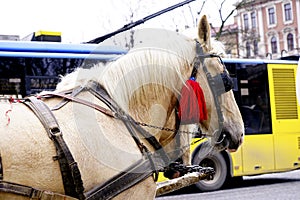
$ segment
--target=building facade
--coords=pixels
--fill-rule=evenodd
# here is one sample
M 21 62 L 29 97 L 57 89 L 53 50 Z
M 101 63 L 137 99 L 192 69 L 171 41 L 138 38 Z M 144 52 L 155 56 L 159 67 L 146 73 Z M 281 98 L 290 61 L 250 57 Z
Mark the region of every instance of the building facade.
M 263 58 L 276 59 L 283 56 L 298 55 L 300 48 L 300 37 L 299 33 L 300 17 L 300 0 L 246 0 L 244 5 L 237 10 L 237 14 L 235 17 L 235 22 L 239 28 L 238 39 L 238 49 L 239 49 L 237 57 L 242 58 Z

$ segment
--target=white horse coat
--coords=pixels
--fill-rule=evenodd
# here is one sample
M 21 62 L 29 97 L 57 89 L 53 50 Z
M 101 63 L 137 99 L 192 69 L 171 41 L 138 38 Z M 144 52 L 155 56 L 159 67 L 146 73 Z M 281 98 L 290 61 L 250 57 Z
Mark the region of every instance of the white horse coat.
M 196 55 L 195 48 L 195 41 L 173 33 L 171 38 L 166 38 L 165 43 L 158 47 L 138 48 L 131 51 L 124 56 L 106 66 L 96 66 L 91 69 L 81 69 L 63 78 L 55 92 L 71 89 L 79 85 L 83 86 L 90 80 L 96 81 L 103 86 L 120 107 L 137 121 L 161 127 L 175 128 L 175 122 L 174 111 L 179 93 L 191 74 L 193 61 Z M 143 157 L 140 151 L 127 130 L 122 121 L 107 116 L 96 110 L 81 104 L 69 102 L 62 108 L 53 112 L 60 126 L 65 141 L 78 165 L 84 185 L 85 192 L 102 183 Z M 65 194 L 59 165 L 53 158 L 56 154 L 55 148 L 39 120 L 31 110 L 21 103 L 0 103 L 0 109 L 1 115 L 0 150 L 3 168 L 3 180 L 61 194 Z M 230 141 L 238 147 L 241 143 L 243 135 L 243 122 L 231 91 L 222 95 L 221 105 L 224 118 L 224 127 L 231 135 Z M 202 131 L 211 136 L 217 127 L 217 118 L 209 87 L 203 70 L 199 69 L 197 76 L 197 80 L 202 86 L 207 104 L 209 119 L 201 124 Z M 156 186 L 154 179 L 150 177 L 118 195 L 115 199 L 154 199 Z M 147 127 L 143 127 L 158 139 L 165 147 L 167 151 L 174 150 L 174 133 Z M 199 29 L 199 40 L 203 47 L 205 53 L 210 53 L 214 51 L 211 45 L 209 27 L 205 16 L 200 22 Z M 212 74 L 220 73 L 223 69 L 221 63 L 215 58 L 205 59 L 205 63 Z M 88 92 L 82 92 L 77 97 L 108 108 L 106 105 Z M 27 199 L 21 196 L 0 191 L 0 199 Z M 61 99 L 57 98 L 44 100 L 50 108 L 58 104 Z M 198 125 L 187 125 L 180 128 L 193 131 Z M 188 137 L 183 135 L 181 139 L 184 146 L 189 144 Z M 10 120 L 9 125 L 5 113 L 8 109 L 12 110 L 8 113 Z M 153 152 L 153 148 L 143 139 L 144 144 Z

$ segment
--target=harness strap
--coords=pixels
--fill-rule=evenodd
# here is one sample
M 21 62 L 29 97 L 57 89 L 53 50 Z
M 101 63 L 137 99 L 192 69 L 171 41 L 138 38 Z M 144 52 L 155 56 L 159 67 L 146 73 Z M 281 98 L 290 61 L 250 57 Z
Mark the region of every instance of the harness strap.
M 204 67 L 204 58 L 202 57 L 203 53 L 203 50 L 200 43 L 196 40 L 195 43 L 196 41 L 196 55 L 197 55 L 195 59 L 193 64 L 193 68 L 191 73 L 190 78 L 194 77 L 196 80 L 196 75 L 197 75 L 200 64 L 201 63 L 202 63 Z
M 88 90 L 100 100 L 106 104 L 110 109 L 114 111 L 117 115 L 116 117 L 122 120 L 127 129 L 139 148 L 141 152 L 149 161 L 151 165 L 152 173 L 154 173 L 154 180 L 157 181 L 158 177 L 158 171 L 165 167 L 163 166 L 168 166 L 170 162 L 170 158 L 169 157 L 162 146 L 153 135 L 152 135 L 140 126 L 136 124 L 134 119 L 129 115 L 125 113 L 120 108 L 117 104 L 109 95 L 103 87 L 99 84 L 93 81 L 90 81 L 87 86 Z M 135 133 L 137 132 L 142 135 L 161 157 L 160 162 L 154 162 L 151 153 L 144 144 L 141 143 L 139 136 Z
M 59 104 L 51 109 L 52 110 L 56 110 L 64 106 L 67 102 L 72 101 L 85 105 L 101 112 L 111 117 L 115 117 L 115 115 L 112 111 L 105 108 L 94 103 L 87 101 L 83 99 L 81 99 L 75 96 L 72 96 L 60 93 L 52 93 L 44 95 L 40 96 L 45 98 L 55 96 L 59 97 L 64 98 L 63 104 Z
M 50 139 L 54 142 L 57 152 L 57 156 L 55 157 L 59 162 L 61 170 L 64 187 L 66 194 L 76 198 L 83 199 L 85 198 L 83 194 L 84 189 L 82 180 L 81 179 L 81 175 L 77 164 L 74 159 L 63 138 L 59 126 L 55 117 L 48 107 L 44 102 L 40 100 L 35 97 L 28 97 L 24 103 L 34 112 L 41 122 L 46 130 Z
M 148 132 L 140 126 L 136 124 L 134 119 L 129 115 L 124 113 L 113 99 L 108 95 L 106 91 L 101 85 L 94 81 L 90 81 L 87 86 L 90 92 L 96 96 L 96 97 L 102 101 L 112 110 L 118 115 L 117 117 L 121 118 L 124 123 L 127 121 L 145 138 L 154 149 L 160 153 L 166 165 L 170 164 L 170 160 L 167 154 L 164 150 L 162 146 L 153 135 Z M 132 133 L 131 131 L 128 132 Z
M 60 194 L 51 192 L 49 191 L 41 190 L 31 187 L 18 184 L 4 181 L 0 181 L 0 191 L 2 192 L 11 193 L 24 196 L 29 198 L 32 199 L 46 200 L 50 199 L 61 200 L 75 200 L 78 198 L 73 198 L 73 197 Z
M 162 146 L 153 135 L 152 135 L 144 129 L 135 123 L 134 124 L 135 120 L 127 114 L 124 113 L 113 99 L 107 94 L 106 90 L 97 83 L 93 81 L 90 81 L 87 86 L 81 89 L 80 91 L 86 90 L 90 92 L 110 108 L 110 110 L 105 108 L 101 106 L 85 100 L 79 98 L 75 96 L 59 93 L 51 93 L 40 96 L 43 97 L 51 97 L 55 96 L 63 98 L 67 100 L 79 103 L 88 106 L 97 110 L 109 116 L 121 119 L 128 129 L 128 125 L 124 122 L 129 122 L 131 126 L 135 129 L 148 141 L 150 145 L 152 145 L 155 150 L 160 152 L 165 162 L 165 165 L 168 165 L 170 163 L 170 159 L 164 150 Z M 138 136 L 134 134 L 134 131 L 129 130 L 130 133 L 139 147 L 141 143 Z M 65 105 L 64 103 L 61 107 Z
M 143 180 L 144 180 L 152 175 L 152 167 L 151 160 L 149 159 L 141 159 L 130 166 L 122 172 L 113 177 L 104 183 L 100 185 L 85 193 L 87 200 L 108 200 L 112 198 L 131 187 Z M 152 159 L 156 160 L 155 159 L 152 154 Z M 158 159 L 157 162 L 161 162 Z
M 218 128 L 215 133 L 216 137 L 215 138 L 220 138 L 221 137 L 222 129 L 223 129 L 224 117 L 222 113 L 221 106 L 219 100 L 219 96 L 224 93 L 229 91 L 233 86 L 233 82 L 230 77 L 226 72 L 226 68 L 220 56 L 212 54 L 204 54 L 201 46 L 199 42 L 196 41 L 196 51 L 197 55 L 194 62 L 194 65 L 191 77 L 195 77 L 196 74 L 200 65 L 201 62 L 202 64 L 202 68 L 206 75 L 206 77 L 208 81 L 209 86 L 211 90 L 215 105 L 218 118 Z M 218 57 L 223 66 L 223 71 L 220 75 L 216 75 L 213 77 L 205 65 L 204 60 L 206 58 L 210 58 L 214 57 Z M 215 144 L 219 143 L 218 139 L 217 140 L 217 141 L 214 139 L 213 142 Z
M 83 89 L 84 91 L 84 87 L 79 86 L 79 87 L 76 88 L 69 91 L 65 91 L 64 93 L 66 94 L 71 93 L 71 96 L 74 97 L 78 95 Z M 57 110 L 61 108 L 69 102 L 69 100 L 64 98 L 60 103 L 50 109 L 53 111 Z
M 109 199 L 115 196 L 147 178 L 153 174 L 153 172 L 156 172 L 156 177 L 153 179 L 157 179 L 158 171 L 163 169 L 163 167 L 168 165 L 170 161 L 166 153 L 156 138 L 149 133 L 137 124 L 133 122 L 135 122 L 129 115 L 124 113 L 120 108 L 110 97 L 104 89 L 98 84 L 94 82 L 90 82 L 87 86 L 77 90 L 78 92 L 73 93 L 69 95 L 61 93 L 52 93 L 41 96 L 42 97 L 51 97 L 55 96 L 64 98 L 64 100 L 60 103 L 58 107 L 56 106 L 58 109 L 64 106 L 66 102 L 70 101 L 77 102 L 95 109 L 111 117 L 119 118 L 124 124 L 133 138 L 140 150 L 144 158 L 131 166 L 122 172 L 118 174 L 104 183 L 83 195 L 84 196 L 89 199 Z M 107 109 L 91 102 L 86 101 L 75 96 L 79 93 L 84 90 L 90 92 L 107 105 L 110 109 Z M 137 132 L 141 134 L 152 145 L 156 151 L 155 156 L 141 142 Z

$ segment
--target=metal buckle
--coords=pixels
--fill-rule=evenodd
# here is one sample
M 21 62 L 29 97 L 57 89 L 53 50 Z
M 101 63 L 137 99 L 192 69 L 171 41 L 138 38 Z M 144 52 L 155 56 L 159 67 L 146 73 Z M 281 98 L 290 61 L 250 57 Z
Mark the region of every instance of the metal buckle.
M 49 130 L 50 136 L 58 136 L 62 134 L 60 128 L 58 127 L 53 127 L 55 128 L 50 128 Z

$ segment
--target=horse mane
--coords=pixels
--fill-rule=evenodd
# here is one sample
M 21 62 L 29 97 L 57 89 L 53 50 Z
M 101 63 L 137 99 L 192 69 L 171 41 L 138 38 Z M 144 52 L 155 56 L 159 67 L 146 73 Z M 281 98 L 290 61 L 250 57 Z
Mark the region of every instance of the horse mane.
M 60 82 L 57 86 L 56 91 L 62 91 L 85 85 L 88 81 L 92 80 L 98 82 L 105 88 L 115 101 L 119 103 L 126 103 L 134 99 L 130 99 L 133 93 L 136 89 L 143 89 L 143 86 L 150 84 L 154 84 L 154 92 L 157 94 L 164 94 L 166 89 L 179 93 L 180 88 L 190 74 L 191 68 L 190 64 L 191 64 L 195 56 L 195 45 L 193 45 L 194 41 L 181 37 L 175 37 L 176 41 L 175 42 L 173 37 L 170 43 L 160 43 L 150 47 L 137 47 L 131 50 L 125 55 L 115 61 L 104 64 L 100 63 L 89 69 L 79 68 L 73 72 L 61 78 Z
M 177 34 L 168 41 L 165 39 L 158 42 L 149 42 L 146 44 L 139 45 L 131 50 L 125 55 L 114 61 L 106 64 L 100 63 L 89 69 L 81 68 L 76 69 L 75 71 L 61 78 L 61 82 L 57 86 L 57 91 L 69 90 L 78 86 L 84 86 L 88 81 L 92 80 L 101 84 L 121 107 L 128 106 L 128 101 L 138 101 L 138 98 L 132 100 L 132 96 L 135 90 L 139 89 L 143 90 L 143 87 L 150 84 L 153 84 L 153 93 L 161 95 L 165 94 L 166 90 L 170 90 L 178 94 L 182 86 L 190 75 L 191 65 L 195 56 L 195 41 Z M 225 55 L 224 48 L 221 42 L 213 41 L 213 47 L 210 53 L 214 53 L 220 55 Z

